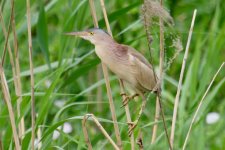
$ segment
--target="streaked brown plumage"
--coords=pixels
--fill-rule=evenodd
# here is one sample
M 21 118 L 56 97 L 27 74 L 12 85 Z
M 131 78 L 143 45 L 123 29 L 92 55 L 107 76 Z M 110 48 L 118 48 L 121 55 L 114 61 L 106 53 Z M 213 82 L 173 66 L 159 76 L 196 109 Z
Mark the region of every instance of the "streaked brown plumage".
M 117 43 L 109 34 L 102 30 L 94 28 L 95 29 L 91 29 L 84 31 L 67 33 L 67 35 L 73 35 L 78 36 L 84 39 L 89 41 L 95 45 L 95 51 L 98 56 L 104 64 L 123 81 L 127 82 L 138 94 L 142 96 L 143 102 L 139 115 L 137 119 L 133 124 L 133 128 L 130 128 L 130 133 L 134 129 L 141 115 L 146 103 L 146 98 L 144 97 L 144 93 L 154 90 L 155 92 L 157 89 L 156 85 L 157 81 L 157 76 L 155 80 L 155 78 L 152 66 L 145 58 L 144 56 L 133 48 L 129 46 Z

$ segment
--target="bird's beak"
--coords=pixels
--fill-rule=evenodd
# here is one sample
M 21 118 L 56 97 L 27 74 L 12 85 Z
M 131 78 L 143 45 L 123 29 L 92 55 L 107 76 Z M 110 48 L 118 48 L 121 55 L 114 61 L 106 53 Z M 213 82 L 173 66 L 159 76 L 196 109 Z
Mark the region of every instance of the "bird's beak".
M 78 31 L 80 32 L 75 32 L 65 33 L 65 35 L 74 36 L 76 36 L 81 37 L 86 36 L 90 34 L 86 31 Z

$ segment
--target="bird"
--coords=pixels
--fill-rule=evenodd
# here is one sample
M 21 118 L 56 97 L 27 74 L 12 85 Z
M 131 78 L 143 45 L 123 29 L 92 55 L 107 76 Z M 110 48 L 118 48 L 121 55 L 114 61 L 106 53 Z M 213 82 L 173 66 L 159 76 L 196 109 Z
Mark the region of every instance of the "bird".
M 67 35 L 76 36 L 84 39 L 91 42 L 95 47 L 95 51 L 97 55 L 104 64 L 120 79 L 122 83 L 126 83 L 130 85 L 130 87 L 137 93 L 132 96 L 128 96 L 124 93 L 121 93 L 121 96 L 126 96 L 126 98 L 123 102 L 123 105 L 127 105 L 128 101 L 136 96 L 140 95 L 142 99 L 142 104 L 140 109 L 136 120 L 132 122 L 128 122 L 129 127 L 129 136 L 131 135 L 135 127 L 136 127 L 145 107 L 147 101 L 144 94 L 148 92 L 157 92 L 159 89 L 157 85 L 158 81 L 158 77 L 154 72 L 153 67 L 148 61 L 142 54 L 132 47 L 128 46 L 129 45 L 120 44 L 114 40 L 110 34 L 103 30 L 99 28 L 92 28 L 82 31 L 64 33 Z

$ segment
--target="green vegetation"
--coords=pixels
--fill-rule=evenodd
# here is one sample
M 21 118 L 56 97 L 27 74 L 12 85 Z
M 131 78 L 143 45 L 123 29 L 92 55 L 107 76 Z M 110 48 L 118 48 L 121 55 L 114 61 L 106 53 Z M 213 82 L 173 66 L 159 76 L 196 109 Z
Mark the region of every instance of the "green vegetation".
M 79 38 L 64 36 L 65 32 L 77 31 L 94 27 L 88 0 L 65 0 L 37 1 L 31 0 L 31 16 L 34 76 L 35 82 L 34 88 L 35 92 L 36 130 L 36 138 L 39 133 L 41 149 L 76 149 L 80 150 L 87 149 L 82 129 L 82 120 L 84 115 L 90 113 L 94 114 L 111 137 L 116 143 L 116 139 L 104 79 L 99 68 L 100 61 L 94 53 L 94 46 Z M 224 20 L 225 10 L 225 3 L 221 0 L 207 1 L 203 0 L 164 1 L 164 6 L 170 13 L 174 20 L 174 26 L 165 27 L 165 70 L 162 86 L 162 101 L 168 129 L 170 134 L 173 113 L 173 109 L 184 53 L 183 49 L 170 65 L 170 60 L 178 50 L 173 47 L 173 39 L 180 38 L 185 48 L 194 9 L 198 10 L 191 42 L 185 71 L 180 99 L 174 142 L 174 149 L 182 149 L 191 121 L 200 101 L 217 70 L 225 60 L 225 24 Z M 130 0 L 124 1 L 116 0 L 114 1 L 105 1 L 106 8 L 112 33 L 116 41 L 132 46 L 141 52 L 146 58 L 151 59 L 157 71 L 159 67 L 159 28 L 156 23 L 150 29 L 153 39 L 151 47 L 152 58 L 150 58 L 145 30 L 141 14 L 142 0 Z M 31 149 L 31 94 L 27 27 L 26 0 L 15 0 L 14 8 L 15 28 L 17 37 L 22 91 L 21 116 L 18 116 L 17 107 L 18 96 L 15 92 L 19 89 L 14 84 L 12 68 L 9 54 L 7 49 L 3 67 L 8 86 L 16 122 L 17 130 L 21 119 L 24 118 L 26 131 L 21 144 L 24 150 Z M 203 150 L 207 149 L 218 150 L 225 149 L 225 121 L 223 117 L 225 113 L 225 72 L 223 67 L 208 93 L 199 112 L 189 137 L 186 149 L 195 150 Z M 143 136 L 144 149 L 169 149 L 162 122 L 158 122 L 157 138 L 155 143 L 150 145 L 154 120 L 156 97 L 153 93 L 149 99 L 143 115 L 134 133 L 136 139 L 141 129 Z M 125 150 L 130 149 L 130 141 L 128 135 L 128 127 L 126 123 L 126 117 L 124 108 L 120 108 L 122 101 L 119 83 L 114 74 L 110 73 L 110 82 L 123 146 Z M 14 149 L 15 145 L 9 117 L 9 112 L 2 93 L 0 99 L 0 146 L 4 149 Z M 86 121 L 90 140 L 94 149 L 114 149 L 92 121 Z M 7 32 L 10 23 L 11 7 L 11 1 L 0 0 L 1 8 Z M 136 118 L 141 103 L 141 99 L 129 102 L 132 119 Z M 100 3 L 96 0 L 95 4 L 100 28 L 106 29 Z M 206 117 L 209 112 L 216 112 L 220 114 L 220 119 L 214 124 L 206 123 Z M 16 56 L 15 42 L 13 34 L 13 28 L 10 28 L 9 43 L 12 50 L 14 63 L 16 65 Z M 3 26 L 0 24 L 0 56 L 2 61 L 6 39 L 3 33 Z M 63 127 L 59 127 L 68 121 L 72 126 L 72 132 L 68 133 L 63 132 Z M 61 134 L 57 139 L 52 139 L 54 129 Z M 5 89 L 1 88 L 1 94 Z M 1 84 L 4 82 L 1 77 Z

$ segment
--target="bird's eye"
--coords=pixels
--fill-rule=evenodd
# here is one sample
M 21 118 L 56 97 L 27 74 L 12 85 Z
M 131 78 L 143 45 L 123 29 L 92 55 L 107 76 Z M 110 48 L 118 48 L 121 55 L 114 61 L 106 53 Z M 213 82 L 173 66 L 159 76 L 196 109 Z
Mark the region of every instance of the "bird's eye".
M 94 35 L 94 32 L 90 32 L 90 35 Z

